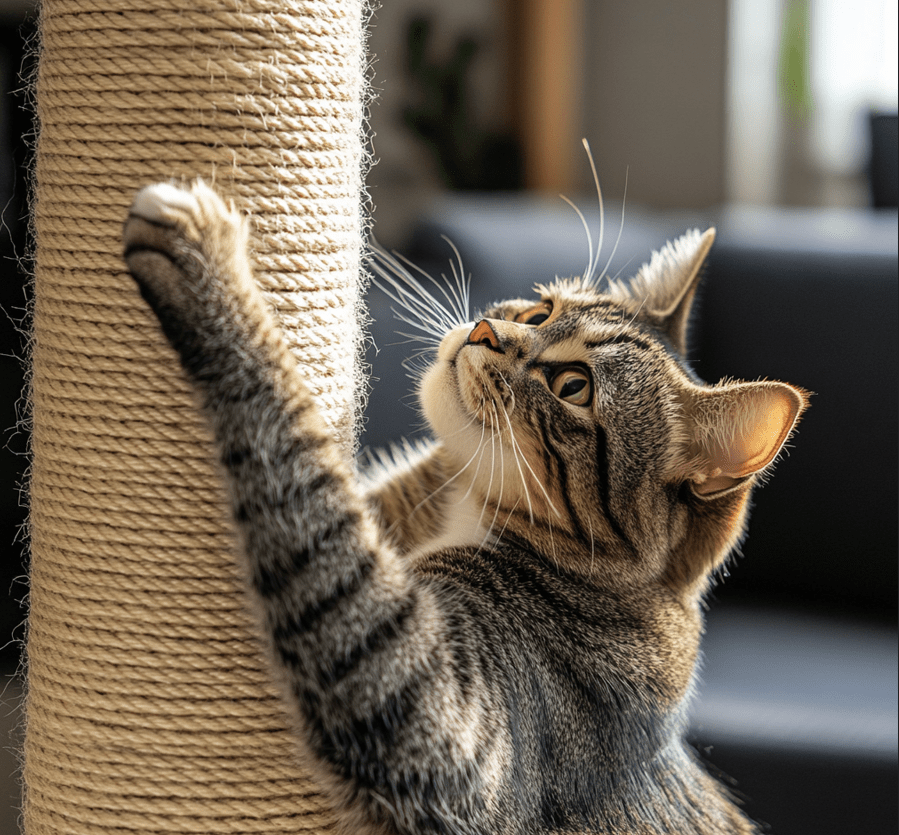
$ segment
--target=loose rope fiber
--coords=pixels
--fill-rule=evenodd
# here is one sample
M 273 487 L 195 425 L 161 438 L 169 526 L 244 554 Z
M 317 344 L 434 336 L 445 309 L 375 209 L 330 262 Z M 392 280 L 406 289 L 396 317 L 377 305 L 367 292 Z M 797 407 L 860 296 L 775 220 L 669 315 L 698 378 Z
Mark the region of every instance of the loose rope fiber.
M 317 789 L 301 771 L 245 605 L 226 510 L 207 433 L 175 360 L 121 261 L 121 228 L 135 190 L 152 181 L 202 176 L 252 214 L 259 276 L 312 380 L 319 402 L 349 450 L 354 441 L 362 216 L 365 0 L 44 0 L 41 18 L 41 48 L 36 95 L 40 127 L 35 177 L 36 280 L 32 384 L 33 464 L 31 483 L 32 590 L 28 638 L 27 727 L 24 764 L 26 833 L 47 833 L 290 833 L 331 831 L 332 817 Z

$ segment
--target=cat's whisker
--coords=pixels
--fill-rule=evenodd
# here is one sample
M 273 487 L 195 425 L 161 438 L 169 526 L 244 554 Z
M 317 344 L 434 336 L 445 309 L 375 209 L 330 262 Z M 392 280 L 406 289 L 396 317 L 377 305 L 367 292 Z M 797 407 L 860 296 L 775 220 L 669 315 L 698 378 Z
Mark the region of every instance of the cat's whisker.
M 622 236 L 624 223 L 629 169 L 626 169 L 626 175 L 624 191 L 624 195 L 622 199 L 622 208 L 621 219 L 619 227 L 619 232 L 611 253 L 601 273 L 596 278 L 596 283 L 599 283 L 607 273 L 617 250 Z
M 492 490 L 495 473 L 496 453 L 496 435 L 494 431 L 490 431 L 491 449 L 490 475 L 480 515 L 479 515 L 477 527 L 481 527 L 487 508 Z
M 461 253 L 453 242 L 449 237 L 443 235 L 441 236 L 452 249 L 456 257 L 458 264 L 458 274 L 455 263 L 451 260 L 450 265 L 456 285 L 460 292 L 464 303 L 463 308 L 466 322 L 471 319 L 470 312 L 470 276 L 466 279 Z
M 637 309 L 631 318 L 626 324 L 622 326 L 622 330 L 627 329 L 625 328 L 630 327 L 636 319 L 649 299 L 647 294 L 641 301 Z
M 396 281 L 387 272 L 379 272 L 378 275 L 390 284 L 393 290 L 388 289 L 376 277 L 372 275 L 372 283 L 382 292 L 419 320 L 420 324 L 405 318 L 403 320 L 429 333 L 444 333 L 456 325 L 447 311 L 434 299 L 429 296 L 423 298 L 415 295 Z
M 516 462 L 518 462 L 518 453 L 533 478 L 535 484 L 541 489 L 552 512 L 561 518 L 561 514 L 553 503 L 551 498 L 535 472 L 531 466 L 526 456 L 518 443 L 510 420 L 508 415 L 503 407 L 504 414 L 510 431 L 510 437 L 513 447 L 513 451 L 516 451 Z M 500 379 L 511 391 L 511 387 L 508 382 L 502 374 L 500 374 Z M 522 473 L 522 483 L 527 491 L 527 485 Z M 527 500 L 530 508 L 530 499 Z M 533 516 L 531 520 L 533 523 Z
M 615 335 L 613 336 L 613 340 L 618 338 L 622 334 L 626 333 L 628 329 L 633 323 L 644 307 L 648 300 L 648 296 L 645 296 L 641 301 L 636 310 L 627 321 L 621 321 L 615 330 Z
M 500 466 L 499 471 L 500 477 L 499 494 L 496 500 L 496 509 L 486 534 L 484 541 L 488 538 L 494 527 L 498 516 L 501 505 L 504 492 L 505 481 L 504 476 L 504 449 L 500 438 L 498 438 L 498 445 L 500 456 Z M 495 402 L 491 403 L 494 416 L 494 426 L 500 425 Z M 489 489 L 485 501 L 485 509 L 486 507 L 486 501 L 489 500 L 490 494 Z M 492 485 L 493 472 L 492 472 L 490 485 Z
M 482 433 L 475 451 L 465 465 L 438 487 L 427 495 L 410 511 L 409 516 L 413 516 L 419 509 L 430 501 L 435 496 L 447 487 L 464 473 L 471 464 L 474 459 L 479 455 L 480 448 L 486 428 L 482 423 Z M 455 434 L 461 433 L 476 422 L 476 418 L 472 417 L 467 424 L 459 429 Z M 477 466 L 480 467 L 480 458 Z
M 480 423 L 482 427 L 482 439 L 485 430 L 483 422 L 477 415 L 472 415 L 466 423 L 457 429 L 447 435 L 443 436 L 446 441 L 454 438 L 464 432 L 470 427 L 476 423 Z
M 530 496 L 530 490 L 521 464 L 522 460 L 536 481 L 536 477 L 523 451 L 517 441 L 512 423 L 504 403 L 500 402 L 503 414 L 509 433 L 511 448 L 519 474 L 523 490 L 528 507 L 530 523 L 534 522 L 533 508 Z M 500 379 L 510 392 L 512 399 L 512 409 L 514 412 L 515 397 L 511 387 L 503 375 L 499 374 Z
M 595 256 L 591 255 L 591 260 L 588 274 L 590 277 L 594 276 L 599 257 L 602 249 L 604 238 L 604 203 L 597 170 L 593 156 L 588 142 L 585 137 L 582 142 L 588 158 L 596 187 L 600 216 L 600 225 L 599 238 L 596 250 Z
M 372 275 L 372 282 L 380 289 L 412 313 L 424 312 L 429 317 L 440 322 L 445 329 L 450 329 L 461 323 L 431 294 L 409 272 L 398 259 L 382 251 L 375 251 L 368 261 L 376 275 L 391 285 L 395 292 L 390 292 Z M 424 273 L 432 281 L 437 284 L 428 274 Z
M 519 459 L 525 456 L 519 454 L 520 449 L 514 436 L 514 431 L 508 414 L 503 404 L 501 404 L 503 413 L 509 432 L 511 447 L 521 481 L 523 492 L 527 503 L 529 514 L 529 518 L 532 525 L 534 521 L 533 508 L 530 498 L 529 490 L 525 476 Z
M 446 488 L 464 473 L 478 455 L 479 453 L 480 441 L 478 447 L 463 467 L 459 470 L 442 484 L 422 499 L 411 511 L 409 515 L 412 516 L 424 505 L 440 492 Z M 484 430 L 482 428 L 482 440 Z
M 406 316 L 395 309 L 391 307 L 391 311 L 396 319 L 407 323 L 418 329 L 423 331 L 425 335 L 396 331 L 397 335 L 405 337 L 408 341 L 431 342 L 438 346 L 445 332 L 427 329 L 422 325 L 410 320 Z
M 453 300 L 448 296 L 444 287 L 437 282 L 434 278 L 419 266 L 402 258 L 413 268 L 439 287 L 444 295 L 450 303 L 454 311 L 459 317 L 458 325 L 471 320 L 469 309 L 469 286 L 464 277 L 461 254 L 453 242 L 446 235 L 440 236 L 446 241 L 453 251 L 459 263 L 459 274 L 457 272 L 455 263 L 450 259 L 449 264 L 455 283 L 450 283 L 444 273 L 440 275 L 452 294 Z
M 403 376 L 412 381 L 417 387 L 427 370 L 427 364 L 419 366 L 412 363 L 408 360 L 404 360 L 401 366 L 408 372 Z M 426 417 L 419 405 L 418 407 L 412 406 L 422 421 L 417 428 L 427 428 Z M 414 398 L 414 392 L 404 396 L 404 399 Z
M 495 401 L 491 403 L 494 419 L 493 424 L 497 429 L 497 446 L 499 453 L 499 475 L 500 479 L 499 492 L 496 502 L 496 509 L 487 532 L 492 532 L 496 522 L 505 492 L 505 451 L 503 446 L 498 414 Z
M 397 331 L 395 335 L 404 337 L 403 340 L 390 343 L 392 345 L 400 345 L 414 343 L 419 343 L 428 347 L 422 348 L 405 358 L 407 360 L 417 360 L 423 357 L 432 357 L 434 353 L 439 347 L 440 341 L 435 337 L 430 336 Z
M 464 504 L 472 493 L 477 483 L 478 476 L 480 473 L 481 466 L 487 446 L 482 441 L 477 449 L 478 459 L 477 464 L 470 480 L 467 490 L 459 502 L 459 504 Z M 492 447 L 492 434 L 491 436 L 491 449 Z
M 539 487 L 545 498 L 550 509 L 557 517 L 562 518 L 562 514 L 555 506 L 549 494 L 537 476 L 523 452 L 521 450 L 521 457 L 526 467 L 531 474 L 535 483 Z M 517 440 L 515 440 L 516 445 L 517 447 Z M 520 451 L 520 446 L 518 448 Z
M 410 356 L 406 357 L 407 360 L 416 360 L 420 357 L 427 356 L 434 353 L 435 350 L 440 347 L 440 340 L 435 336 L 423 336 L 417 333 L 406 333 L 403 331 L 397 331 L 395 335 L 405 337 L 404 342 L 392 342 L 391 345 L 406 345 L 411 342 L 420 342 L 424 345 L 430 346 L 414 353 Z
M 463 310 L 462 301 L 457 294 L 455 288 L 449 282 L 444 275 L 440 274 L 444 281 L 443 285 L 439 282 L 425 270 L 411 261 L 401 254 L 397 253 L 397 258 L 427 279 L 437 287 L 445 298 L 450 306 L 450 311 L 458 317 L 456 324 L 462 324 L 468 320 L 466 314 L 467 310 Z M 411 275 L 407 273 L 408 277 L 414 279 Z M 449 293 L 446 291 L 449 286 Z
M 486 421 L 481 421 L 482 427 L 482 433 L 477 446 L 476 452 L 478 455 L 478 462 L 468 487 L 459 504 L 466 502 L 471 493 L 477 481 L 485 449 L 484 437 L 487 427 Z M 484 398 L 482 397 L 480 407 L 482 411 L 485 404 Z M 491 431 L 491 440 L 493 434 Z
M 497 541 L 501 540 L 518 506 L 521 502 L 521 498 L 519 497 L 508 513 L 505 521 L 501 529 L 495 538 Z M 482 542 L 480 548 L 486 541 L 486 537 Z
M 487 430 L 486 425 L 482 423 L 480 436 L 475 449 L 471 456 L 464 466 L 446 482 L 445 486 L 453 481 L 464 473 L 477 457 L 478 460 L 473 478 L 476 478 L 481 462 L 484 437 Z M 468 425 L 469 426 L 476 421 L 473 418 Z M 468 492 L 464 495 L 467 496 Z
M 454 307 L 454 312 L 458 315 L 459 319 L 457 324 L 463 324 L 472 320 L 472 318 L 468 310 L 468 301 L 460 293 L 458 279 L 455 274 L 455 268 L 451 261 L 450 266 L 455 280 L 451 284 L 445 273 L 441 273 L 441 277 L 450 289 L 455 300 Z
M 436 317 L 428 310 L 414 307 L 405 299 L 398 297 L 373 278 L 372 281 L 375 286 L 398 304 L 415 318 L 411 319 L 405 314 L 401 313 L 394 308 L 390 308 L 395 317 L 434 337 L 441 336 L 446 332 L 446 325 L 440 318 Z
M 466 322 L 454 289 L 450 286 L 453 296 L 448 294 L 445 286 L 432 277 L 429 273 L 401 254 L 397 253 L 390 256 L 386 262 L 391 268 L 396 276 L 413 290 L 429 304 L 438 307 L 446 318 L 448 324 L 454 326 Z M 421 282 L 412 275 L 407 266 L 427 279 L 439 289 L 450 306 L 449 310 L 422 286 Z M 450 283 L 444 278 L 444 283 L 448 285 Z
M 418 342 L 427 344 L 433 342 L 439 345 L 439 342 L 436 336 L 428 335 L 416 334 L 400 331 L 394 331 L 397 336 L 403 337 L 403 340 L 387 343 L 391 345 L 401 345 L 408 344 L 412 342 Z M 406 359 L 416 358 L 432 351 L 424 349 Z M 396 316 L 396 318 L 400 318 L 392 308 L 390 309 Z
M 609 281 L 617 281 L 620 277 L 622 273 L 626 270 L 633 261 L 634 257 L 632 256 L 616 273 Z
M 560 194 L 560 198 L 568 204 L 575 211 L 583 226 L 588 239 L 588 258 L 583 277 L 585 283 L 591 283 L 591 271 L 593 260 L 593 248 L 592 235 L 589 228 L 589 225 L 584 215 L 574 202 L 564 195 Z

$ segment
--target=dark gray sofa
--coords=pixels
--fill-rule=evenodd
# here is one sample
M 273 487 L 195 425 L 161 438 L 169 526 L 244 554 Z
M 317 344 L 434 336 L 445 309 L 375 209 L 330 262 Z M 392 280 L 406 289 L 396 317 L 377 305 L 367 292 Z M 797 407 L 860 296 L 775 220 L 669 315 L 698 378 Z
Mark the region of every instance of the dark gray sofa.
M 728 209 L 703 213 L 652 213 L 629 207 L 610 274 L 633 275 L 652 250 L 691 226 L 719 229 L 701 294 L 691 356 L 696 371 L 710 383 L 723 377 L 783 379 L 814 391 L 813 405 L 772 481 L 756 494 L 749 535 L 724 582 L 711 597 L 702 689 L 693 714 L 693 741 L 714 767 L 731 776 L 751 815 L 783 835 L 892 835 L 897 831 L 896 610 L 897 548 L 897 373 L 899 369 L 896 211 Z M 441 199 L 421 219 L 404 253 L 432 273 L 448 272 L 449 247 L 440 236 L 447 235 L 459 248 L 471 277 L 475 307 L 501 297 L 529 295 L 533 283 L 582 272 L 588 254 L 582 224 L 565 204 L 522 195 L 452 195 Z M 417 429 L 411 383 L 398 366 L 417 347 L 399 344 L 387 299 L 372 289 L 374 382 L 364 443 L 375 445 Z M 620 207 L 607 209 L 604 253 L 610 253 L 619 229 Z M 598 211 L 587 211 L 591 229 L 599 229 Z

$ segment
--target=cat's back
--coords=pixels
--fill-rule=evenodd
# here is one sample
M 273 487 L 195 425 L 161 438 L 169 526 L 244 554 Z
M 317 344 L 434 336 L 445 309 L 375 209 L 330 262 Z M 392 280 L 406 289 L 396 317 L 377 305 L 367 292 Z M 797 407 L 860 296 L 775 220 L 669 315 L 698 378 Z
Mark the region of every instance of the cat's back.
M 605 589 L 569 573 L 520 542 L 505 540 L 492 547 L 451 548 L 416 559 L 415 572 L 442 597 L 453 600 L 460 626 L 469 631 L 471 640 L 457 646 L 455 661 L 461 679 L 470 682 L 470 693 L 498 718 L 494 733 L 502 742 L 489 747 L 503 779 L 498 818 L 508 822 L 508 832 L 614 832 L 618 835 L 651 835 L 681 831 L 706 835 L 755 831 L 680 741 L 701 629 L 699 614 L 669 594 L 635 589 L 626 591 Z M 647 797 L 658 798 L 658 805 L 638 801 Z
M 640 675 L 643 683 L 650 681 L 652 668 L 671 663 L 667 652 L 692 652 L 685 669 L 692 670 L 702 626 L 697 607 L 660 588 L 606 588 L 562 567 L 529 546 L 526 542 L 506 538 L 490 546 L 469 546 L 440 549 L 413 558 L 413 569 L 425 583 L 434 584 L 442 595 L 454 598 L 471 613 L 473 630 L 480 622 L 486 632 L 505 637 L 508 645 L 535 661 L 575 660 L 586 676 L 602 676 L 607 687 L 610 679 L 622 683 Z M 682 689 L 672 682 L 667 685 L 660 680 L 654 696 L 669 688 L 672 698 Z
M 599 832 L 607 821 L 623 816 L 620 832 L 665 832 L 670 825 L 689 825 L 696 832 L 725 832 L 713 823 L 719 798 L 711 797 L 708 810 L 698 813 L 691 798 L 714 789 L 679 740 L 701 627 L 698 616 L 672 599 L 643 592 L 627 594 L 600 588 L 557 567 L 523 543 L 506 540 L 491 547 L 450 548 L 415 559 L 415 572 L 442 597 L 453 601 L 458 624 L 473 638 L 457 647 L 455 661 L 460 679 L 471 683 L 471 694 L 503 718 L 496 732 L 502 739 L 500 769 L 504 775 L 504 818 L 522 823 L 521 832 Z M 629 797 L 663 785 L 671 804 L 655 823 L 641 815 L 631 815 Z M 704 817 L 712 828 L 701 828 Z

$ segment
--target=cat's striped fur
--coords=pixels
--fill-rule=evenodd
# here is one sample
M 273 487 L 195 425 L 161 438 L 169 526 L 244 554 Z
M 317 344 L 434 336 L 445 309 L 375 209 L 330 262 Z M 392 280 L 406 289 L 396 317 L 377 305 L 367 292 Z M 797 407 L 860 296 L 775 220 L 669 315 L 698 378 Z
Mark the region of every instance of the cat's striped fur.
M 754 828 L 681 741 L 701 635 L 700 601 L 712 575 L 741 535 L 750 489 L 775 458 L 807 403 L 803 391 L 780 383 L 725 383 L 710 387 L 697 380 L 682 361 L 690 305 L 713 234 L 692 233 L 654 257 L 631 284 L 613 282 L 603 295 L 588 275 L 541 287 L 535 299 L 501 303 L 478 319 L 449 329 L 421 386 L 422 404 L 437 437 L 364 491 L 319 414 L 253 277 L 246 257 L 246 224 L 205 186 L 157 185 L 138 194 L 125 229 L 126 261 L 197 391 L 217 439 L 257 609 L 303 750 L 352 833 L 749 833 Z

